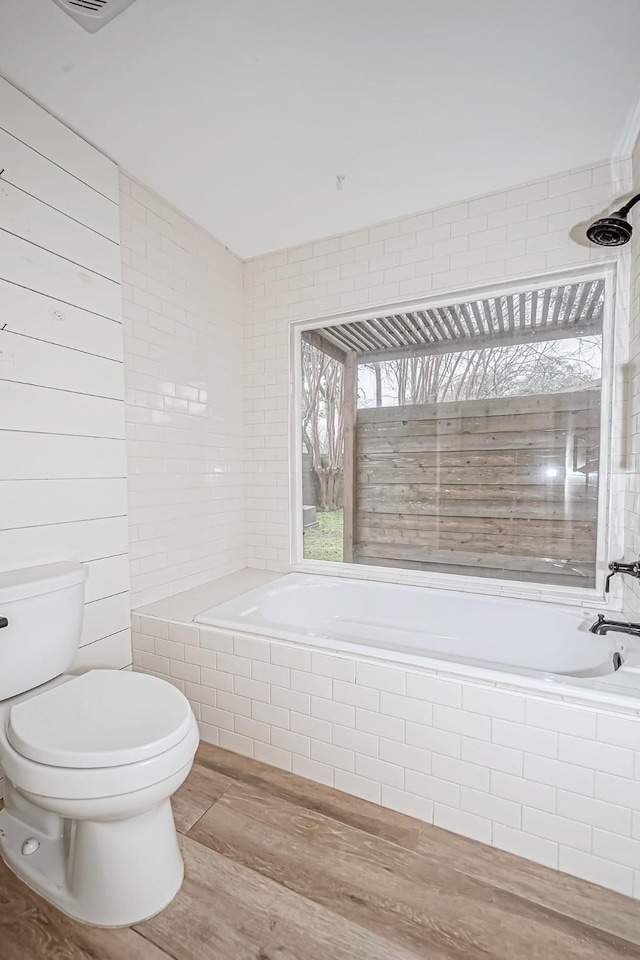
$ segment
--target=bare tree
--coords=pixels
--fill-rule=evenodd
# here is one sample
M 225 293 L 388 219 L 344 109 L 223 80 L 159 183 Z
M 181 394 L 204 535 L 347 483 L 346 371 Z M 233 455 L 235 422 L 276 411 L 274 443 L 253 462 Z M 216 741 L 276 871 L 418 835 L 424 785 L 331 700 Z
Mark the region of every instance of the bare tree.
M 378 386 L 378 375 L 399 406 L 474 399 L 485 399 L 566 390 L 597 382 L 600 376 L 600 356 L 599 341 L 594 338 L 582 338 L 573 342 L 570 349 L 555 341 L 488 348 L 455 353 L 410 357 L 367 366 L 376 374 L 376 405 L 380 405 L 382 393 Z
M 333 510 L 338 509 L 342 477 L 344 445 L 344 437 L 342 412 L 343 376 L 342 365 L 308 343 L 302 342 L 302 424 L 304 444 L 319 482 L 320 500 L 320 510 Z

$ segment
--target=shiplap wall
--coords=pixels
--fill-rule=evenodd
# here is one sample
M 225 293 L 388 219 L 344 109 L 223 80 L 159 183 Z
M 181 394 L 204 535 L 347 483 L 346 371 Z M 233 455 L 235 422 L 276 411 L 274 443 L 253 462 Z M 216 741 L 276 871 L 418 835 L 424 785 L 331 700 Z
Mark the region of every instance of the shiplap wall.
M 123 358 L 121 310 L 118 181 L 116 165 L 0 77 L 0 236 L 0 571 L 67 559 L 85 562 L 89 566 L 82 646 L 75 665 L 124 667 L 131 662 L 130 633 Z

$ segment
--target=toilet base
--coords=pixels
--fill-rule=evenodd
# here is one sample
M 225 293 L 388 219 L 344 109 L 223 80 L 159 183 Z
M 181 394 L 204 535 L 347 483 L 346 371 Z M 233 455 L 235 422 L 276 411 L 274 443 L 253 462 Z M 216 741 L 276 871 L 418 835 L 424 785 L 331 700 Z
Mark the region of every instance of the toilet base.
M 5 809 L 0 812 L 0 855 L 9 868 L 32 889 L 69 916 L 84 923 L 105 927 L 128 926 L 157 914 L 173 900 L 182 885 L 184 871 L 170 801 L 166 800 L 130 818 L 104 821 L 81 820 L 65 821 L 59 836 L 47 835 Z M 23 854 L 28 839 L 39 843 L 35 852 Z

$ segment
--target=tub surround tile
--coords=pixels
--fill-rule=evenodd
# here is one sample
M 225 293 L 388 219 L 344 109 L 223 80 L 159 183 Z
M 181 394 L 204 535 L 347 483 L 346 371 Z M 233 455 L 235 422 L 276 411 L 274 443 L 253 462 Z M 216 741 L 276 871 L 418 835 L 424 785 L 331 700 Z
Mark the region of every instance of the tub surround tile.
M 136 607 L 141 615 L 166 620 L 192 621 L 195 616 L 212 607 L 232 599 L 244 593 L 262 586 L 280 578 L 281 574 L 257 569 L 246 568 L 181 592 L 175 595 Z
M 458 708 L 462 707 L 462 689 L 461 684 L 410 673 L 406 677 L 406 692 L 408 696 L 426 701 L 432 704 L 439 704 Z M 393 692 L 404 692 L 401 690 Z
M 182 683 L 200 721 L 202 738 L 232 751 L 372 801 L 464 835 L 632 894 L 634 870 L 640 872 L 632 814 L 640 805 L 640 789 L 634 768 L 635 719 L 593 706 L 577 706 L 465 680 L 442 679 L 429 670 L 382 665 L 355 656 L 326 654 L 278 641 L 229 634 L 204 626 L 189 625 L 191 643 L 172 623 L 145 616 L 135 625 L 158 634 L 133 633 L 137 667 Z M 199 682 L 179 672 L 187 666 L 200 671 Z M 213 666 L 190 662 L 205 653 Z M 183 637 L 184 643 L 166 638 Z
M 387 667 L 383 667 L 363 662 L 356 662 L 357 683 L 376 690 L 399 694 L 404 694 L 406 685 L 406 676 L 403 670 Z
M 510 721 L 494 718 L 492 722 L 492 742 L 507 747 L 526 752 L 554 758 L 558 757 L 558 734 L 552 731 L 532 727 L 522 723 L 514 723 Z
M 494 824 L 493 833 L 493 841 L 500 849 L 531 861 L 537 864 L 557 870 L 559 862 L 559 849 L 556 843 L 502 824 Z M 575 874 L 574 870 L 568 869 L 567 872 Z
M 552 813 L 556 810 L 558 791 L 554 787 L 525 780 L 521 777 L 492 770 L 490 774 L 490 792 L 496 796 Z
M 435 825 L 483 843 L 490 843 L 492 834 L 491 822 L 484 818 L 448 805 L 438 803 L 434 804 L 434 816 L 433 821 Z
M 569 873 L 588 881 L 597 883 L 630 897 L 633 896 L 633 869 L 618 865 L 606 859 L 592 855 L 564 845 L 559 846 L 559 869 L 564 872 Z

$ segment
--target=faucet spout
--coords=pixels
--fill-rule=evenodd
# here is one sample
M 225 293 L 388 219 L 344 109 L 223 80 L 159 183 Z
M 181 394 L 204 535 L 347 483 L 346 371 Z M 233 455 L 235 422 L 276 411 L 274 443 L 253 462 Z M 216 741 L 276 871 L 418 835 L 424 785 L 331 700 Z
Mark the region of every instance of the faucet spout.
M 633 636 L 640 636 L 640 623 L 634 623 L 629 621 L 607 620 L 603 614 L 599 614 L 596 620 L 588 630 L 597 635 L 605 635 L 609 632 L 618 632 Z

